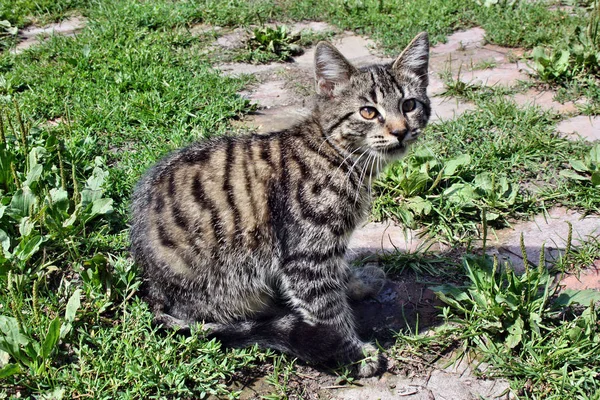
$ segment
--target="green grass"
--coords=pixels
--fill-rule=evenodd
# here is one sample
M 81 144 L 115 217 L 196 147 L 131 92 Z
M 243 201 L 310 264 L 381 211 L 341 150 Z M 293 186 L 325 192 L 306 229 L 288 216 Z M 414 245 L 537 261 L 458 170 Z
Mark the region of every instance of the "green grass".
M 55 37 L 19 55 L 0 52 L 0 248 L 0 396 L 72 398 L 93 395 L 99 398 L 203 398 L 210 394 L 237 397 L 230 383 L 253 366 L 269 361 L 273 366 L 267 382 L 272 388 L 271 399 L 305 395 L 293 360 L 252 349 L 225 350 L 199 333 L 186 337 L 170 332 L 158 332 L 151 324 L 151 314 L 137 296 L 140 275 L 128 256 L 127 223 L 130 191 L 142 172 L 163 154 L 198 139 L 227 133 L 232 119 L 252 110 L 252 105 L 236 94 L 252 77 L 225 77 L 212 67 L 217 57 L 209 48 L 218 32 L 192 35 L 189 28 L 197 23 L 253 29 L 265 38 L 237 55 L 256 61 L 285 57 L 295 39 L 266 29 L 264 23 L 276 21 L 281 25 L 304 19 L 322 20 L 373 37 L 389 55 L 403 48 L 416 33 L 427 29 L 434 44 L 455 30 L 481 25 L 492 43 L 513 46 L 563 48 L 578 26 L 586 25 L 586 13 L 578 7 L 574 15 L 550 10 L 541 2 L 519 2 L 514 6 L 485 7 L 461 0 L 423 2 L 392 0 L 296 1 L 130 0 L 44 1 L 16 0 L 0 4 L 0 19 L 19 29 L 33 22 L 41 24 L 79 13 L 87 18 L 87 27 L 75 37 Z M 455 244 L 481 240 L 481 222 L 498 228 L 558 204 L 597 214 L 600 204 L 600 194 L 594 179 L 598 167 L 588 143 L 564 140 L 554 133 L 558 116 L 532 107 L 522 108 L 503 98 L 519 89 L 483 88 L 447 80 L 447 94 L 473 101 L 477 108 L 455 120 L 429 126 L 421 147 L 390 169 L 376 185 L 375 217 L 393 217 L 412 227 L 425 228 L 433 237 Z M 548 302 L 543 302 L 544 335 L 534 337 L 524 331 L 518 346 L 503 348 L 507 335 L 483 329 L 482 322 L 496 321 L 488 309 L 473 314 L 474 295 L 444 312 L 461 328 L 439 336 L 437 345 L 416 335 L 401 334 L 390 355 L 401 359 L 404 350 L 439 351 L 458 342 L 485 355 L 498 375 L 511 377 L 514 387 L 538 378 L 541 390 L 524 395 L 547 397 L 546 388 L 569 387 L 569 394 L 593 393 L 596 387 L 575 384 L 598 365 L 594 309 L 565 311 L 564 320 L 555 320 Z M 382 261 L 392 275 L 412 270 L 422 276 L 464 278 L 464 289 L 473 284 L 468 271 L 457 272 L 453 261 L 427 252 L 392 255 Z M 584 112 L 597 113 L 600 96 L 594 75 L 588 75 L 560 83 L 559 95 L 565 99 L 585 95 L 591 100 Z M 577 271 L 600 257 L 597 239 L 590 238 L 556 262 L 556 271 Z M 297 42 L 304 47 L 327 36 L 303 33 Z M 538 299 L 534 277 L 524 276 L 530 298 Z M 495 291 L 504 293 L 509 272 L 502 271 Z M 0 49 L 14 45 L 14 40 L 0 32 Z M 555 371 L 562 378 L 539 380 L 543 370 Z M 470 267 L 485 271 L 490 260 L 477 259 Z M 550 351 L 542 340 L 567 350 L 560 354 Z M 523 302 L 522 310 L 531 311 L 539 303 Z M 568 360 L 576 361 L 566 372 L 559 368 Z M 487 285 L 472 293 L 492 293 Z M 270 49 L 272 40 L 284 47 Z M 353 382 L 343 372 L 340 381 Z

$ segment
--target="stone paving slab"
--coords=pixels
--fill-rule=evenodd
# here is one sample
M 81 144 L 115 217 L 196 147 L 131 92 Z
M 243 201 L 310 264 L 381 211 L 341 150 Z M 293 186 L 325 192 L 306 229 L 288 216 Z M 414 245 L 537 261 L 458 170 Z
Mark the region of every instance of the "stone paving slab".
M 591 268 L 584 270 L 577 274 L 568 274 L 562 279 L 560 283 L 563 287 L 567 289 L 578 290 L 600 290 L 600 260 L 596 260 Z
M 510 96 L 517 104 L 525 106 L 537 106 L 545 110 L 557 112 L 561 114 L 572 114 L 578 111 L 576 103 L 570 101 L 563 103 L 558 102 L 553 99 L 557 92 L 550 90 L 539 91 L 535 89 L 530 89 L 523 93 L 518 93 L 513 96 Z
M 87 22 L 85 18 L 81 16 L 74 16 L 57 23 L 51 24 L 41 27 L 33 26 L 22 30 L 18 32 L 18 35 L 21 40 L 12 51 L 17 54 L 39 43 L 52 35 L 56 35 L 73 36 L 84 28 Z
M 581 137 L 591 141 L 596 141 L 600 140 L 600 116 L 593 116 L 593 117 L 581 115 L 582 116 L 576 116 L 565 120 L 558 124 L 557 131 L 568 136 L 581 136 Z
M 508 392 L 509 384 L 503 380 L 492 380 L 478 379 L 470 373 L 452 373 L 437 369 L 426 376 L 410 378 L 386 373 L 377 381 L 368 380 L 364 386 L 341 389 L 333 393 L 333 398 L 343 400 L 396 400 L 400 398 L 414 400 L 471 400 L 483 398 L 488 399 L 508 399 L 515 398 Z
M 485 43 L 485 31 L 478 26 L 465 31 L 457 32 L 449 36 L 446 43 L 431 47 L 430 74 L 451 74 L 454 79 L 459 79 L 466 83 L 473 84 L 514 86 L 520 80 L 526 80 L 531 69 L 522 63 L 514 62 L 518 56 L 524 52 L 520 49 L 511 49 Z M 479 69 L 481 65 L 491 65 L 491 68 Z
M 387 253 L 396 251 L 409 252 L 413 252 L 423 245 L 423 240 L 418 238 L 417 232 L 406 229 L 399 225 L 390 221 L 385 222 L 370 222 L 358 228 L 353 234 L 350 240 L 348 248 L 349 257 L 353 260 L 365 254 Z
M 465 112 L 471 110 L 475 110 L 476 106 L 473 104 L 456 98 L 437 96 L 431 97 L 431 107 L 432 111 L 430 119 L 430 123 L 440 122 L 455 119 Z

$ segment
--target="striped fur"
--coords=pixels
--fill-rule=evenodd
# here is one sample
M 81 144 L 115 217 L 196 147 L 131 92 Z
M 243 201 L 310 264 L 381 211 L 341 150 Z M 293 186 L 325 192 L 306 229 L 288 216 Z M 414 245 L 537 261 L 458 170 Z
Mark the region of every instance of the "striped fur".
M 430 114 L 429 101 L 426 95 L 428 42 L 426 34 L 420 34 L 392 65 L 377 65 L 356 69 L 331 45 L 322 42 L 317 46 L 315 59 L 317 94 L 315 109 L 308 118 L 284 131 L 261 135 L 218 138 L 193 144 L 166 157 L 151 168 L 139 182 L 133 196 L 131 238 L 133 256 L 143 271 L 145 297 L 161 323 L 183 326 L 196 321 L 203 322 L 212 334 L 229 344 L 238 346 L 255 343 L 290 353 L 307 361 L 318 362 L 353 362 L 366 358 L 357 368 L 360 376 L 371 376 L 382 367 L 382 359 L 374 347 L 357 337 L 349 300 L 374 294 L 380 289 L 385 275 L 375 267 L 353 275 L 343 258 L 352 231 L 369 215 L 371 181 L 386 165 L 402 156 L 424 127 Z

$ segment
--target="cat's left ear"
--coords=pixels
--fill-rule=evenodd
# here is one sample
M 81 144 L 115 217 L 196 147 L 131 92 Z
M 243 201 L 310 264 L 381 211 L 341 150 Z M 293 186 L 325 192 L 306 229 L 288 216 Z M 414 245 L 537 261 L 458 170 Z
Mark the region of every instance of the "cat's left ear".
M 334 88 L 339 85 L 343 85 L 349 81 L 351 76 L 356 72 L 356 68 L 332 45 L 326 42 L 321 42 L 317 44 L 315 52 L 315 69 L 316 91 L 320 94 L 329 96 L 333 96 Z
M 429 50 L 429 42 L 427 32 L 422 32 L 416 36 L 397 58 L 392 66 L 392 70 L 397 74 L 401 75 L 402 71 L 410 71 L 417 75 L 421 82 L 423 87 L 428 86 L 428 72 Z

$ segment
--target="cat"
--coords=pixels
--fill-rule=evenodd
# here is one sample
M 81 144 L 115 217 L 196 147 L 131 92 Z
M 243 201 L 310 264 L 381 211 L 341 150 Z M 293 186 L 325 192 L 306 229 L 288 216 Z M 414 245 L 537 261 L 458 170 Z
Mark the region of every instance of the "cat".
M 130 232 L 132 255 L 143 271 L 142 293 L 155 314 L 157 322 L 166 326 L 183 327 L 198 321 L 212 335 L 233 346 L 258 345 L 279 350 L 312 363 L 352 363 L 358 376 L 365 377 L 377 374 L 386 363 L 376 347 L 361 340 L 356 333 L 350 301 L 377 294 L 385 281 L 385 273 L 375 266 L 352 272 L 344 258 L 349 239 L 356 227 L 368 218 L 371 201 L 371 182 L 385 166 L 404 155 L 409 144 L 416 140 L 429 119 L 431 108 L 426 92 L 428 81 L 429 44 L 426 32 L 415 37 L 393 63 L 356 68 L 331 44 L 322 41 L 315 48 L 315 70 L 316 92 L 314 110 L 305 119 L 285 130 L 262 135 L 226 136 L 199 142 L 170 154 L 149 169 L 134 189 Z

